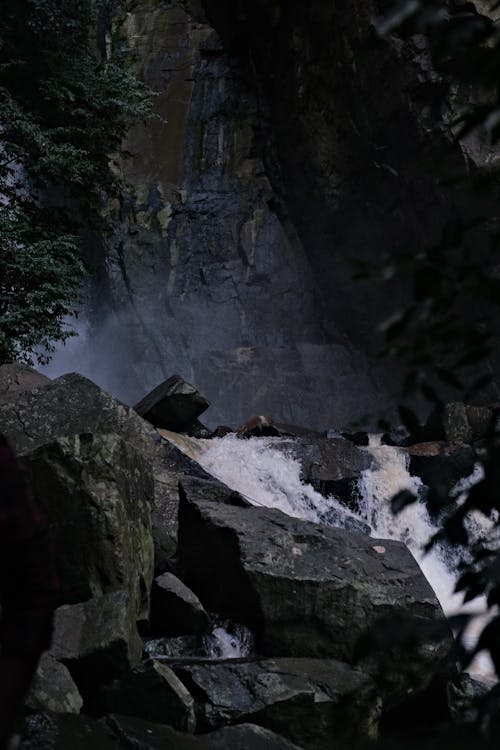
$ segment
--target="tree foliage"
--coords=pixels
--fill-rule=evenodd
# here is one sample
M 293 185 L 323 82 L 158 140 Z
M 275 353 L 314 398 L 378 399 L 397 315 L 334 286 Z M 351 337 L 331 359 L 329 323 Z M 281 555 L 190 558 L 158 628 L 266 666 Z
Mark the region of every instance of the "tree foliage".
M 82 226 L 102 226 L 102 203 L 120 186 L 116 175 L 110 167 L 110 156 L 119 151 L 122 138 L 135 119 L 148 115 L 150 107 L 149 95 L 142 84 L 117 60 L 111 60 L 96 44 L 96 28 L 100 17 L 113 11 L 117 4 L 99 0 L 4 0 L 0 33 L 0 363 L 20 359 L 32 363 L 34 357 L 41 359 L 37 349 L 68 336 L 62 321 L 77 305 L 83 269 L 80 259 L 78 235 Z
M 396 276 L 405 278 L 410 293 L 406 303 L 379 326 L 386 342 L 382 356 L 401 356 L 409 366 L 406 397 L 419 392 L 439 411 L 452 390 L 455 399 L 470 403 L 490 382 L 499 360 L 500 250 L 497 155 L 500 131 L 500 29 L 489 14 L 479 13 L 474 3 L 439 0 L 402 0 L 390 3 L 389 10 L 376 22 L 380 37 L 395 34 L 405 39 L 417 33 L 425 38 L 434 71 L 450 97 L 462 88 L 464 103 L 449 127 L 449 138 L 457 144 L 472 134 L 489 148 L 493 158 L 472 166 L 465 160 L 462 174 L 450 174 L 446 162 L 435 161 L 435 182 L 443 188 L 460 183 L 470 194 L 475 211 L 445 221 L 440 238 L 430 246 L 418 249 L 411 245 L 374 267 L 360 266 L 356 275 L 383 282 Z M 427 506 L 439 529 L 426 547 L 446 542 L 462 552 L 456 591 L 463 593 L 465 603 L 484 595 L 489 609 L 500 605 L 500 409 L 492 409 L 489 433 L 476 450 L 483 472 L 482 478 L 459 498 L 439 485 L 429 487 Z M 492 609 L 492 618 L 473 649 L 465 647 L 462 637 L 470 616 L 461 615 L 452 622 L 458 636 L 458 657 L 465 668 L 477 652 L 486 648 L 500 678 L 500 615 Z M 482 539 L 471 539 L 469 520 L 475 512 L 490 522 L 489 533 Z M 407 402 L 400 406 L 400 416 L 415 439 L 419 439 L 419 421 Z M 393 499 L 393 511 L 398 512 L 415 498 L 399 496 Z M 495 689 L 494 711 L 499 711 L 498 688 Z M 495 11 L 500 4 L 491 2 L 490 11 Z

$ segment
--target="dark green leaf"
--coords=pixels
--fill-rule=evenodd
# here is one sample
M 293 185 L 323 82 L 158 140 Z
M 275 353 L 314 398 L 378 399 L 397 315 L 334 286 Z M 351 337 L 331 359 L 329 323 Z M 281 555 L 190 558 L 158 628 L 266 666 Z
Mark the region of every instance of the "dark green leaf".
M 402 490 L 392 497 L 391 502 L 391 506 L 392 512 L 396 515 L 401 512 L 404 508 L 413 503 L 417 500 L 415 494 L 408 490 Z

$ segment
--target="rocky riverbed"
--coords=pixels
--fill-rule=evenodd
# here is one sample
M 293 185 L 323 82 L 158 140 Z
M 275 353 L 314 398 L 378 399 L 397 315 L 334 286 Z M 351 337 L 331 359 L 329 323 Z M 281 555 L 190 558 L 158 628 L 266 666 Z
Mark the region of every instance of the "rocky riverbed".
M 258 506 L 208 473 L 162 433 L 174 412 L 177 434 L 207 434 L 198 419 L 207 402 L 179 378 L 170 379 L 155 400 L 166 408 L 127 407 L 77 373 L 50 380 L 23 366 L 0 367 L 0 428 L 22 459 L 31 488 L 55 531 L 62 593 L 51 650 L 44 656 L 26 703 L 23 748 L 97 748 L 227 750 L 352 748 L 390 735 L 403 721 L 418 734 L 421 712 L 439 724 L 461 715 L 456 705 L 479 688 L 456 672 L 452 635 L 435 594 L 406 545 L 389 539 L 377 540 L 349 522 L 357 479 L 371 465 L 359 436 L 328 436 L 260 419 L 240 428 L 238 437 L 280 434 L 301 462 L 304 479 L 326 494 L 335 492 L 346 512 L 320 522 L 293 517 L 277 509 Z M 447 470 L 451 482 L 469 474 L 488 414 L 470 413 L 457 405 L 445 412 L 436 441 L 428 431 L 424 444 L 407 446 L 414 474 Z M 218 631 L 232 641 L 233 653 L 209 647 Z M 383 620 L 384 630 L 371 628 Z M 238 649 L 244 632 L 246 647 Z

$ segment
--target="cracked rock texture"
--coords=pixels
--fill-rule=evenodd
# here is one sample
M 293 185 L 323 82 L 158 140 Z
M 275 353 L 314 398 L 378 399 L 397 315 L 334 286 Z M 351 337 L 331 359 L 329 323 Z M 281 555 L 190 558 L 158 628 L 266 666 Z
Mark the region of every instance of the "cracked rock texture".
M 475 93 L 455 88 L 452 100 L 431 65 L 424 38 L 374 40 L 372 21 L 388 3 L 369 0 L 335 2 L 284 0 L 172 0 L 167 3 L 138 0 L 128 13 L 113 18 L 114 49 L 120 49 L 154 90 L 156 118 L 133 129 L 124 146 L 131 156 L 117 165 L 131 188 L 108 208 L 114 225 L 113 235 L 87 251 L 98 271 L 91 301 L 90 330 L 76 346 L 72 363 L 66 358 L 58 370 L 78 369 L 126 402 L 133 404 L 175 371 L 199 388 L 213 405 L 207 416 L 208 424 L 240 423 L 252 414 L 270 414 L 278 420 L 324 428 L 342 426 L 389 402 L 401 375 L 393 365 L 375 366 L 374 324 L 390 313 L 406 293 L 400 281 L 389 288 L 352 282 L 349 258 L 379 258 L 412 244 L 416 250 L 436 240 L 446 219 L 471 216 L 476 210 L 475 199 L 460 184 L 445 191 L 435 183 L 435 165 L 438 158 L 452 171 L 485 163 L 492 156 L 477 138 L 468 137 L 459 145 L 451 143 L 450 126 L 462 102 Z
M 114 20 L 114 36 L 155 91 L 155 108 L 158 118 L 132 131 L 125 146 L 131 157 L 120 166 L 132 188 L 109 208 L 116 229 L 105 250 L 107 261 L 94 297 L 97 321 L 86 343 L 84 359 L 76 367 L 127 402 L 133 403 L 175 371 L 194 384 L 213 404 L 207 415 L 208 424 L 239 423 L 254 413 L 270 413 L 281 420 L 323 427 L 347 422 L 375 403 L 376 393 L 366 360 L 334 325 L 325 330 L 321 302 L 309 260 L 279 190 L 272 184 L 281 169 L 275 156 L 268 107 L 244 67 L 226 51 L 198 1 L 160 3 L 140 0 L 126 16 Z

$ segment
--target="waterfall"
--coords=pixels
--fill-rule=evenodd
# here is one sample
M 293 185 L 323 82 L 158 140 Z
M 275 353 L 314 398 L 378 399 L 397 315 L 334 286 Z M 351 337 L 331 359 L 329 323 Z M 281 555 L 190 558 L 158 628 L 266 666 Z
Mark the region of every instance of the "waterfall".
M 278 509 L 289 515 L 311 521 L 333 525 L 350 525 L 332 522 L 332 510 L 338 513 L 340 518 L 357 520 L 361 524 L 368 522 L 373 538 L 398 540 L 406 543 L 436 594 L 446 615 L 468 612 L 477 614 L 468 627 L 465 638 L 466 645 L 472 647 L 489 616 L 483 596 L 466 605 L 462 605 L 462 594 L 454 592 L 457 577 L 457 556 L 454 550 L 443 545 L 437 545 L 425 555 L 424 546 L 437 529 L 428 514 L 422 496 L 423 485 L 420 479 L 409 474 L 407 453 L 402 449 L 384 445 L 374 436 L 365 450 L 373 457 L 373 466 L 362 473 L 359 482 L 359 516 L 348 510 L 334 497 L 326 498 L 301 479 L 301 463 L 279 445 L 290 442 L 279 438 L 253 438 L 242 440 L 231 434 L 219 439 L 199 440 L 163 431 L 164 435 L 198 463 L 210 474 L 241 494 L 252 504 Z M 481 652 L 467 669 L 470 673 L 485 679 L 494 679 L 494 669 L 488 654 Z M 407 489 L 419 498 L 396 516 L 391 512 L 390 499 L 400 491 Z M 462 492 L 482 478 L 482 468 L 478 465 L 471 476 L 460 482 L 455 489 L 458 503 Z M 477 537 L 486 530 L 488 522 L 478 516 L 469 522 L 469 528 Z
M 375 460 L 375 467 L 362 473 L 359 484 L 364 513 L 371 527 L 373 536 L 403 541 L 409 548 L 432 587 L 446 615 L 450 616 L 460 613 L 469 613 L 474 615 L 465 631 L 464 642 L 469 649 L 474 646 L 484 626 L 496 613 L 496 608 L 488 611 L 485 597 L 479 597 L 464 605 L 462 593 L 455 593 L 455 587 L 458 577 L 458 557 L 455 550 L 443 544 L 435 546 L 425 554 L 424 547 L 438 529 L 429 516 L 425 504 L 421 498 L 423 487 L 421 480 L 408 472 L 408 456 L 404 450 L 381 444 L 378 436 L 373 436 L 367 449 Z M 476 656 L 467 671 L 474 676 L 489 680 L 494 679 L 495 671 L 488 653 L 482 652 Z M 396 515 L 391 512 L 390 499 L 402 490 L 410 490 L 418 500 Z M 472 474 L 458 483 L 452 492 L 459 502 L 464 499 L 463 493 L 483 477 L 483 469 L 478 463 Z M 468 520 L 468 529 L 472 538 L 476 539 L 486 532 L 491 523 L 478 514 Z

